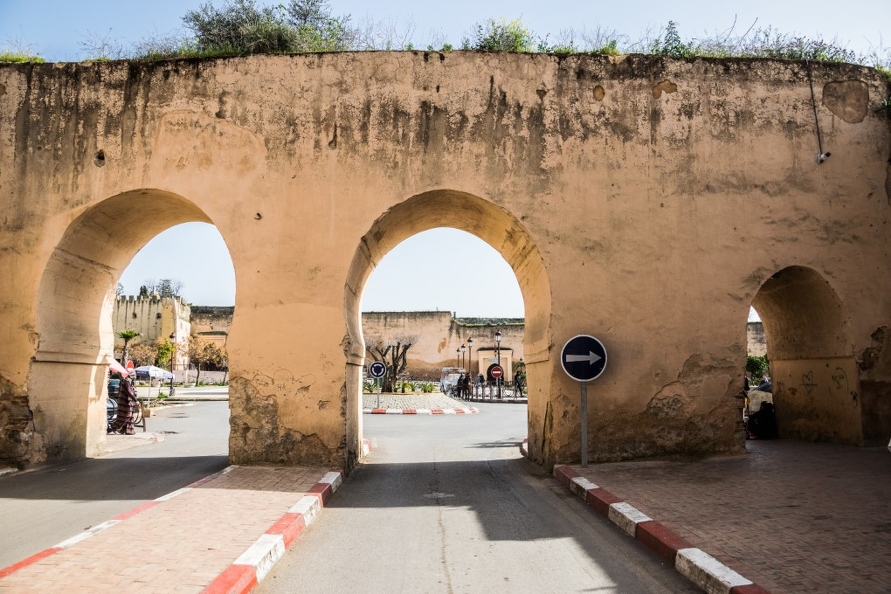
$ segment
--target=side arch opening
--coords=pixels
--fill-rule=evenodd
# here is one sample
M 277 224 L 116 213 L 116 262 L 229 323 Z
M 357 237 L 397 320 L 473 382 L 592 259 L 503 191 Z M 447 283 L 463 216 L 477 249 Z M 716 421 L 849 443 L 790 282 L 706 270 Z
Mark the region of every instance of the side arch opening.
M 346 344 L 347 440 L 351 464 L 360 450 L 362 427 L 361 409 L 362 393 L 361 386 L 362 370 L 365 363 L 365 342 L 362 330 L 360 301 L 365 284 L 373 270 L 394 247 L 413 235 L 439 227 L 448 227 L 461 230 L 476 236 L 496 250 L 513 269 L 523 297 L 525 309 L 525 322 L 523 349 L 526 366 L 530 427 L 534 418 L 543 417 L 547 404 L 551 303 L 549 280 L 542 258 L 531 236 L 518 219 L 499 207 L 475 195 L 453 190 L 434 190 L 410 198 L 389 210 L 376 221 L 362 238 L 352 261 L 345 288 L 344 309 L 347 329 Z
M 861 445 L 863 441 L 860 404 L 859 369 L 850 347 L 847 312 L 834 289 L 819 273 L 807 267 L 793 266 L 779 271 L 763 284 L 752 303 L 762 320 L 767 348 L 779 437 L 812 441 L 821 441 Z
M 100 452 L 105 438 L 105 404 L 107 364 L 114 355 L 114 335 L 112 320 L 117 282 L 137 251 L 162 231 L 185 222 L 213 223 L 197 205 L 178 195 L 154 189 L 141 189 L 119 194 L 91 207 L 69 225 L 50 256 L 42 276 L 36 306 L 38 342 L 29 373 L 28 389 L 35 433 L 45 460 L 60 461 L 83 458 Z

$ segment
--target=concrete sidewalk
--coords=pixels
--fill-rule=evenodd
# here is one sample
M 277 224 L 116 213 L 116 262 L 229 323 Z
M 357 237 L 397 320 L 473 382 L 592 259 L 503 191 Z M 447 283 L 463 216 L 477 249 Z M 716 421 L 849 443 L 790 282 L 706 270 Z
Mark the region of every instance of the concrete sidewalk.
M 814 593 L 887 594 L 891 589 L 891 455 L 886 448 L 866 448 L 785 441 L 748 441 L 748 455 L 686 462 L 663 461 L 592 464 L 585 468 L 576 465 L 554 468 L 558 479 L 632 535 L 656 550 L 669 544 L 665 553 L 693 546 L 758 586 L 737 587 L 733 592 Z M 732 591 L 726 584 L 710 591 Z M 660 536 L 660 525 L 668 530 Z
M 30 593 L 65 592 L 215 593 L 248 591 L 261 580 L 290 544 L 312 520 L 342 481 L 342 472 L 300 467 L 231 467 L 165 496 L 147 503 L 0 571 L 0 592 Z

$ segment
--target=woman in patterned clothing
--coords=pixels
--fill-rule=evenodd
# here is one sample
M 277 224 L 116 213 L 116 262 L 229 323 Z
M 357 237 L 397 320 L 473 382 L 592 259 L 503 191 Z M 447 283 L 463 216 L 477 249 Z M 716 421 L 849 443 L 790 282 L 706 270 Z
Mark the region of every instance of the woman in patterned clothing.
M 134 431 L 135 411 L 139 405 L 135 386 L 130 378 L 126 377 L 121 380 L 120 389 L 115 399 L 117 403 L 117 413 L 111 425 L 113 431 L 121 434 L 132 435 L 136 432 Z

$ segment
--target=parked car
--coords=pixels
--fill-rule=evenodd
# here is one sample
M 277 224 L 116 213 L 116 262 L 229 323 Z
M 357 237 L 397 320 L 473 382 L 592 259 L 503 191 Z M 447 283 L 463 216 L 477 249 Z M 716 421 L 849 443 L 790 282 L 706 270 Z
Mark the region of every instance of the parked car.
M 451 394 L 453 391 L 464 371 L 462 368 L 452 367 L 447 367 L 441 369 L 440 390 L 443 394 Z

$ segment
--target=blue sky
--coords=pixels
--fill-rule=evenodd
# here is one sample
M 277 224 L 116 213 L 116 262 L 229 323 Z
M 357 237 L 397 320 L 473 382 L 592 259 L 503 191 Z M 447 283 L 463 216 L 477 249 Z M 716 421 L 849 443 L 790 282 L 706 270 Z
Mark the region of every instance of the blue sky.
M 734 25 L 740 34 L 753 25 L 835 42 L 861 54 L 883 53 L 891 38 L 883 40 L 881 27 L 888 27 L 888 0 L 851 0 L 844 2 L 785 0 L 751 0 L 741 3 L 722 2 L 625 0 L 621 2 L 572 1 L 558 5 L 539 1 L 452 0 L 444 3 L 420 3 L 415 0 L 330 0 L 333 14 L 350 14 L 355 25 L 370 21 L 388 24 L 399 38 L 410 38 L 416 48 L 445 41 L 457 46 L 476 24 L 492 17 L 520 18 L 535 34 L 555 40 L 565 28 L 610 29 L 636 40 L 658 31 L 673 19 L 684 38 L 715 34 Z M 522 298 L 510 268 L 496 252 L 473 236 L 454 230 L 436 230 L 408 239 L 387 256 L 367 283 L 363 299 L 364 310 L 440 310 L 457 312 L 459 316 L 523 316 Z M 168 0 L 103 2 L 71 0 L 0 0 L 0 49 L 24 46 L 52 61 L 75 61 L 87 57 L 82 45 L 86 40 L 107 37 L 127 46 L 146 37 L 180 30 L 184 13 L 200 5 L 202 0 Z M 175 278 L 184 282 L 184 296 L 193 303 L 205 305 L 231 305 L 235 299 L 234 275 L 224 243 L 214 227 L 191 223 L 168 230 L 142 249 L 121 278 L 127 292 L 134 294 L 146 279 Z M 486 283 L 502 289 L 498 292 L 464 289 L 455 279 L 467 277 L 470 262 L 476 270 L 490 270 Z M 391 291 L 409 277 L 413 277 L 411 291 Z M 429 270 L 418 278 L 417 270 Z

